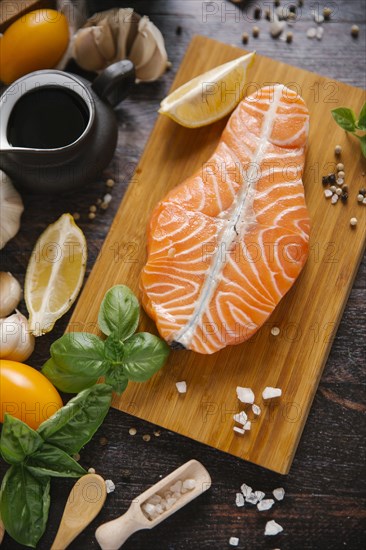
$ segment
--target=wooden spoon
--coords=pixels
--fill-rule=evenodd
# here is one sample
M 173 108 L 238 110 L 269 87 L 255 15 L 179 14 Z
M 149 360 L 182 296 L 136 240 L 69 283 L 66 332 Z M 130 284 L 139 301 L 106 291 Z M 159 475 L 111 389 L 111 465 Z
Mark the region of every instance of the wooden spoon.
M 142 529 L 150 529 L 154 527 L 204 492 L 209 489 L 211 482 L 210 475 L 201 463 L 195 460 L 191 460 L 180 467 L 141 494 L 141 495 L 134 499 L 127 512 L 116 519 L 102 525 L 97 529 L 95 535 L 98 542 L 103 550 L 116 550 L 135 532 Z M 179 480 L 183 481 L 187 479 L 194 479 L 196 482 L 195 488 L 184 493 L 169 510 L 164 511 L 156 519 L 150 519 L 143 511 L 141 507 L 151 497 L 156 494 L 163 496 L 165 492 L 169 491 L 171 485 Z
M 100 476 L 95 474 L 86 474 L 78 480 L 71 491 L 65 506 L 64 512 L 61 521 L 56 537 L 50 550 L 64 550 L 85 528 L 99 513 L 105 502 L 107 493 L 104 479 Z

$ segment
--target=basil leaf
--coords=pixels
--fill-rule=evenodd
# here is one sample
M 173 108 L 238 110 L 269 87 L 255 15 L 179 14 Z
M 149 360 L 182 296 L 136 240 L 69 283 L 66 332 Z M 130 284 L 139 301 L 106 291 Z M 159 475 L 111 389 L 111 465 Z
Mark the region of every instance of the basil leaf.
M 128 379 L 124 373 L 123 367 L 119 366 L 115 366 L 117 367 L 112 367 L 105 377 L 105 382 L 111 386 L 115 392 L 119 394 L 123 393 L 127 387 L 128 383 Z
M 160 338 L 149 333 L 142 332 L 134 335 L 124 342 L 124 358 L 123 365 L 124 371 L 128 379 L 132 381 L 142 382 L 147 380 L 157 371 L 163 366 L 169 354 L 169 346 Z
M 64 335 L 53 343 L 50 349 L 51 357 L 56 363 L 58 367 L 71 374 L 83 374 L 92 375 L 97 378 L 105 372 L 104 355 L 104 342 L 98 336 L 84 332 L 71 332 Z
M 137 298 L 127 286 L 123 285 L 116 285 L 107 291 L 101 305 L 98 316 L 98 321 L 100 328 L 104 334 L 109 336 L 113 331 L 118 338 L 123 341 L 132 335 L 135 331 L 138 325 L 139 319 L 139 304 Z
M 77 393 L 87 388 L 92 386 L 97 382 L 99 375 L 95 376 L 92 372 L 91 374 L 84 372 L 79 374 L 75 373 L 70 373 L 64 370 L 51 358 L 43 365 L 42 374 L 46 376 L 59 390 L 68 393 Z
M 79 478 L 87 473 L 83 467 L 64 451 L 54 446 L 47 443 L 44 443 L 40 449 L 27 459 L 26 465 L 29 471 L 33 472 L 40 475 L 46 475 L 54 477 L 68 477 Z
M 109 409 L 112 397 L 112 388 L 105 384 L 97 384 L 85 390 L 84 390 L 68 402 L 65 406 L 58 410 L 55 414 L 40 425 L 37 431 L 45 441 L 56 446 L 71 455 L 76 453 L 89 441 L 101 424 Z
M 22 421 L 6 413 L 1 434 L 0 445 L 1 454 L 4 460 L 10 464 L 14 464 L 21 463 L 29 455 L 36 451 L 42 444 L 43 440 L 39 434 Z
M 6 472 L 2 482 L 0 500 L 0 513 L 5 528 L 9 535 L 20 544 L 35 548 L 39 540 L 44 533 L 47 521 L 50 502 L 50 497 L 49 493 L 50 485 L 50 478 L 41 476 L 34 475 L 22 464 L 14 465 Z
M 362 153 L 365 158 L 366 158 L 366 135 L 362 136 L 355 135 L 359 139 Z
M 351 132 L 355 131 L 356 127 L 356 118 L 353 110 L 346 108 L 340 107 L 342 108 L 333 109 L 331 112 L 334 119 L 339 126 L 345 130 Z
M 365 104 L 363 106 L 359 115 L 359 118 L 357 123 L 357 127 L 362 130 L 366 130 L 366 101 Z

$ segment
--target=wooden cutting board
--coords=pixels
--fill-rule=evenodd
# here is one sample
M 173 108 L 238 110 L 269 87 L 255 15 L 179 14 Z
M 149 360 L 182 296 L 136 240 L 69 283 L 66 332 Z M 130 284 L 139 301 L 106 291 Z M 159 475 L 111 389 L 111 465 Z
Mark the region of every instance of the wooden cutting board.
M 344 133 L 331 119 L 330 109 L 340 106 L 352 106 L 358 112 L 366 98 L 363 91 L 258 55 L 251 70 L 249 94 L 265 84 L 279 82 L 298 90 L 305 99 L 311 114 L 310 135 L 304 179 L 306 198 L 312 220 L 310 257 L 300 277 L 262 329 L 246 343 L 227 348 L 209 357 L 186 351 L 173 351 L 166 366 L 146 384 L 130 383 L 127 390 L 112 402 L 118 409 L 283 474 L 289 471 L 326 359 L 356 273 L 364 248 L 366 207 L 356 203 L 358 189 L 366 185 L 366 178 L 361 175 L 366 169 L 357 141 Z M 146 258 L 146 226 L 155 205 L 173 187 L 195 171 L 213 152 L 226 120 L 201 129 L 186 129 L 160 115 L 103 247 L 79 300 L 69 325 L 69 330 L 88 330 L 96 324 L 98 308 L 106 289 L 121 282 L 139 293 L 139 275 Z M 175 79 L 172 90 L 200 73 L 244 54 L 242 50 L 197 35 L 192 41 Z M 332 205 L 324 198 L 321 176 L 333 170 L 336 162 L 334 147 L 338 142 L 343 148 L 341 159 L 345 166 L 346 180 L 350 187 L 348 204 Z M 260 418 L 252 418 L 252 428 L 244 437 L 234 433 L 232 415 L 240 410 L 235 390 L 238 385 L 251 387 L 262 410 Z M 284 395 L 275 402 L 262 402 L 261 392 L 267 386 L 281 387 Z M 143 313 L 139 330 L 156 331 L 154 323 Z M 188 388 L 186 395 L 179 395 L 174 383 L 186 380 Z M 348 221 L 356 215 L 359 224 L 353 230 Z M 282 330 L 277 337 L 270 335 L 273 325 Z

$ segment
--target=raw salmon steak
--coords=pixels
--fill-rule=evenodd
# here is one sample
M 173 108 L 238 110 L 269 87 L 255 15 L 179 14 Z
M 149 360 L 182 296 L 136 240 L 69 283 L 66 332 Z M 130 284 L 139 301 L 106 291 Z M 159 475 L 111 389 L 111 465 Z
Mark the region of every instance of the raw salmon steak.
M 242 100 L 230 118 L 213 155 L 195 174 L 173 189 L 157 206 L 153 212 L 148 231 L 148 258 L 140 276 L 144 308 L 154 320 L 162 337 L 175 348 L 186 348 L 202 354 L 211 354 L 229 345 L 238 344 L 250 338 L 265 322 L 299 275 L 307 259 L 310 226 L 302 179 L 309 124 L 309 114 L 303 99 L 282 84 L 262 88 L 253 95 Z

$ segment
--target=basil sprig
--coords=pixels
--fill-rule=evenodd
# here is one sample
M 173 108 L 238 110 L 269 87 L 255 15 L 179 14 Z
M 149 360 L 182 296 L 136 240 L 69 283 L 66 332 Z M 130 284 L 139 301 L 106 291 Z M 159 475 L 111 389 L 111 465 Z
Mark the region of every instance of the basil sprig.
M 331 112 L 334 119 L 338 125 L 346 131 L 352 133 L 355 137 L 359 139 L 362 153 L 366 159 L 366 134 L 362 135 L 356 133 L 357 130 L 366 131 L 366 102 L 360 111 L 358 119 L 356 119 L 356 116 L 353 110 L 349 108 L 342 108 L 344 107 L 333 109 Z
M 36 431 L 20 420 L 8 414 L 5 415 L 0 441 L 0 451 L 3 459 L 11 465 L 2 481 L 0 496 L 0 514 L 6 530 L 17 542 L 26 546 L 35 547 L 43 534 L 47 523 L 50 500 L 50 477 L 65 477 L 78 478 L 86 473 L 85 469 L 70 456 L 78 451 L 89 441 L 104 419 L 110 406 L 112 395 L 112 388 L 105 384 L 98 384 L 80 393 L 41 425 Z
M 139 304 L 137 298 L 129 288 L 123 285 L 117 285 L 108 290 L 101 304 L 98 316 L 98 323 L 101 330 L 107 338 L 103 339 L 95 335 L 84 332 L 67 333 L 53 343 L 50 349 L 51 357 L 43 366 L 42 373 L 60 390 L 69 393 L 74 393 L 94 385 L 100 376 L 104 376 L 106 382 L 119 394 L 125 390 L 129 381 L 143 382 L 147 380 L 163 366 L 169 354 L 169 347 L 162 339 L 149 333 L 135 333 L 139 322 Z

